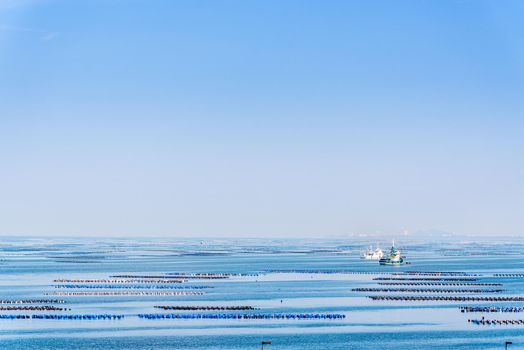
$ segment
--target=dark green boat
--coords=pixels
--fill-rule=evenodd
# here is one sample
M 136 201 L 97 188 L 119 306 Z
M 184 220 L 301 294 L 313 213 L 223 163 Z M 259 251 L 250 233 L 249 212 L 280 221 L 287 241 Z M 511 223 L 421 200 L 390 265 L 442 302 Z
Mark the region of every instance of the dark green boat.
M 388 265 L 397 266 L 402 264 L 403 263 L 403 259 L 401 256 L 400 251 L 396 249 L 393 242 L 390 252 L 386 257 L 380 259 L 379 262 L 380 265 Z

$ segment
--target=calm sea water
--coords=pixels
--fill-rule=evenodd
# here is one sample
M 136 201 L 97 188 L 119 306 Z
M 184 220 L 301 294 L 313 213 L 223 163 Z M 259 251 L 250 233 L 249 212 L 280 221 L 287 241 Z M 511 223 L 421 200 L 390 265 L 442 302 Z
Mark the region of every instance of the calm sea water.
M 411 264 L 398 267 L 379 266 L 377 262 L 359 260 L 359 250 L 365 248 L 368 242 L 344 241 L 242 241 L 216 240 L 202 241 L 102 240 L 97 241 L 53 239 L 2 240 L 0 247 L 0 300 L 55 298 L 65 300 L 68 311 L 0 311 L 3 315 L 64 314 L 125 314 L 124 320 L 0 320 L 0 349 L 259 349 L 262 339 L 273 342 L 267 349 L 367 349 L 390 348 L 433 349 L 504 349 L 504 341 L 512 341 L 510 348 L 524 348 L 524 325 L 477 326 L 467 322 L 468 318 L 511 319 L 524 319 L 524 313 L 461 313 L 458 306 L 524 306 L 524 302 L 476 302 L 464 303 L 444 301 L 373 301 L 367 295 L 524 296 L 524 277 L 495 277 L 496 273 L 524 273 L 524 244 L 517 242 L 478 242 L 456 241 L 444 243 L 401 242 L 402 253 Z M 108 279 L 115 275 L 165 275 L 171 273 L 215 273 L 242 274 L 223 279 L 189 279 L 180 286 L 205 286 L 203 295 L 154 296 L 150 295 L 74 296 L 53 296 L 54 292 L 90 292 L 169 291 L 169 289 L 60 289 L 54 279 Z M 260 309 L 253 311 L 196 311 L 192 313 L 330 313 L 344 314 L 347 318 L 339 320 L 178 320 L 174 319 L 152 320 L 137 318 L 139 313 L 191 313 L 187 311 L 165 311 L 153 307 L 160 305 L 204 305 L 208 306 L 247 305 Z M 501 287 L 419 286 L 414 287 L 378 285 L 377 277 L 389 277 L 410 271 L 460 272 L 477 275 L 477 283 L 501 283 Z M 358 287 L 457 289 L 504 289 L 499 293 L 453 293 L 357 292 L 351 290 Z

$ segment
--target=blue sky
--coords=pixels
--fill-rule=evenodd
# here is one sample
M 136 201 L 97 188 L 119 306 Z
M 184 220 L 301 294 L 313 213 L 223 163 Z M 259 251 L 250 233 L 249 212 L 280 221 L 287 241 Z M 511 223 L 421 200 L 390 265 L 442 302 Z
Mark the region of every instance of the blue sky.
M 105 235 L 306 237 L 379 232 L 389 236 L 433 228 L 469 235 L 523 235 L 524 177 L 524 4 L 520 1 L 194 1 L 108 0 L 104 1 L 0 0 L 0 235 Z

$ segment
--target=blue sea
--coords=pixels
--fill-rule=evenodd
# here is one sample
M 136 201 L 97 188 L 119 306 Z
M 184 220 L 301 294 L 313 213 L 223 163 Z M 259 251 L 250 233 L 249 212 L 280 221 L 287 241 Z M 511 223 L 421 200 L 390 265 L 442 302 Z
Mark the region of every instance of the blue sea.
M 409 264 L 397 267 L 380 265 L 375 261 L 360 260 L 359 252 L 371 243 L 362 239 L 332 240 L 272 240 L 78 239 L 52 238 L 14 239 L 2 239 L 0 246 L 0 316 L 28 315 L 28 319 L 0 318 L 0 349 L 260 349 L 262 341 L 270 342 L 265 349 L 503 349 L 506 341 L 512 342 L 508 349 L 524 348 L 524 324 L 474 324 L 467 319 L 524 320 L 524 312 L 461 312 L 460 307 L 524 307 L 524 301 L 398 300 L 373 300 L 368 296 L 431 297 L 524 297 L 524 241 L 455 239 L 442 242 L 406 240 L 396 243 Z M 120 315 L 122 319 L 39 319 L 33 315 Z M 248 306 L 254 310 L 165 310 L 157 306 L 189 308 Z M 345 318 L 275 318 L 274 315 L 337 315 Z M 13 310 L 8 307 L 33 307 L 48 305 L 64 310 Z M 226 318 L 231 315 L 271 315 L 265 318 Z M 163 315 L 186 315 L 188 318 L 159 318 Z M 154 315 L 159 319 L 139 318 L 142 314 Z M 64 301 L 57 304 L 48 303 L 49 299 Z M 193 318 L 205 314 L 217 318 Z M 386 253 L 390 247 L 385 243 L 381 246 Z

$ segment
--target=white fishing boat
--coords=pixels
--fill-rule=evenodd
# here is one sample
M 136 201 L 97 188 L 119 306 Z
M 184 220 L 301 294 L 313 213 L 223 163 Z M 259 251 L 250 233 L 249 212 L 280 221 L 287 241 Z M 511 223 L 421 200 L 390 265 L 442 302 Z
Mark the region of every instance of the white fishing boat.
M 377 249 L 373 249 L 371 245 L 367 251 L 362 251 L 360 254 L 361 259 L 370 260 L 380 260 L 383 256 L 383 251 L 379 248 L 378 244 L 376 248 Z

